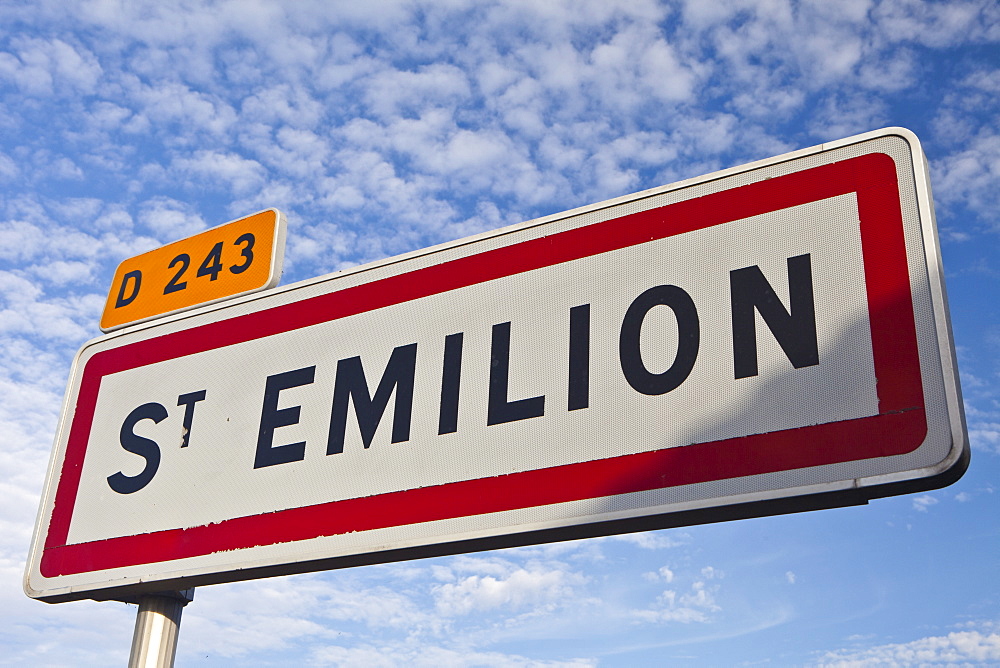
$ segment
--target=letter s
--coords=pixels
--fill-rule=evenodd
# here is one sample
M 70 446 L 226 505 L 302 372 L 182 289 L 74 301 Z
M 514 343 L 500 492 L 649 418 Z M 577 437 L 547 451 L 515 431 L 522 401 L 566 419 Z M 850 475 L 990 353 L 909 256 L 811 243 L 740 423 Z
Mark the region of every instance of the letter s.
M 160 462 L 160 451 L 157 443 L 147 438 L 136 435 L 133 430 L 138 422 L 145 419 L 151 419 L 154 423 L 158 423 L 167 417 L 168 413 L 165 407 L 158 403 L 147 403 L 136 408 L 127 416 L 120 430 L 120 443 L 125 450 L 142 457 L 146 460 L 145 469 L 135 476 L 127 476 L 121 472 L 115 473 L 107 478 L 109 486 L 116 492 L 122 494 L 129 494 L 140 490 L 150 482 L 156 473 Z

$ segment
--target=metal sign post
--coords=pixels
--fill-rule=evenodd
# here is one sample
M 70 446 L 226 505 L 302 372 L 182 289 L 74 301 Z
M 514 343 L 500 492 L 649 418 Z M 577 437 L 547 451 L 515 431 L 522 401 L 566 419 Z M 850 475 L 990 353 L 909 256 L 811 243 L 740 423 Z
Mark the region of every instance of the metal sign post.
M 138 601 L 138 608 L 128 668 L 172 668 L 176 653 L 182 610 L 193 599 L 194 588 L 188 590 L 147 594 L 140 597 Z

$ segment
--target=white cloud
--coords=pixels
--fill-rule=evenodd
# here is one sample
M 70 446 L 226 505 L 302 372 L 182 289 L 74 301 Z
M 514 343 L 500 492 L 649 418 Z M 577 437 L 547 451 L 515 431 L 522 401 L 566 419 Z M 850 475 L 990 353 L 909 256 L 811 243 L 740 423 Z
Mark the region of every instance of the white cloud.
M 581 575 L 561 569 L 535 567 L 519 568 L 500 577 L 492 575 L 472 575 L 453 582 L 438 586 L 435 591 L 437 609 L 445 615 L 453 616 L 493 610 L 499 608 L 514 611 L 530 606 L 538 608 L 556 605 L 573 594 L 575 588 L 583 583 L 585 579 Z
M 115 103 L 102 100 L 95 103 L 90 111 L 90 121 L 98 128 L 106 131 L 120 129 L 133 114 L 132 110 Z
M 102 74 L 101 68 L 94 55 L 84 48 L 71 45 L 60 39 L 21 38 L 14 41 L 14 53 L 0 53 L 0 77 L 10 80 L 26 95 L 63 97 L 73 94 L 87 94 L 93 92 Z
M 961 204 L 975 211 L 988 220 L 999 221 L 1000 191 L 1000 134 L 984 127 L 959 150 L 936 161 L 933 166 L 935 195 L 949 204 Z
M 1000 422 L 974 421 L 969 424 L 968 429 L 970 443 L 973 448 L 987 452 L 992 452 L 1000 454 Z
M 163 197 L 155 197 L 143 203 L 140 208 L 139 220 L 141 224 L 151 231 L 164 243 L 176 240 L 207 228 L 206 223 L 192 206 L 171 198 Z
M 368 666 L 374 668 L 390 668 L 403 665 L 416 667 L 437 668 L 444 666 L 452 668 L 494 667 L 500 668 L 584 668 L 596 666 L 598 661 L 583 659 L 557 660 L 541 660 L 508 653 L 453 649 L 444 647 L 423 645 L 415 646 L 400 645 L 376 646 L 366 644 L 350 648 L 333 645 L 315 649 L 312 654 L 313 663 L 322 666 Z
M 104 300 L 89 295 L 75 298 L 60 298 L 46 297 L 39 286 L 20 275 L 0 270 L 0 334 L 8 336 L 30 336 L 46 340 L 73 343 L 81 342 L 95 332 L 87 324 L 96 322 L 96 313 Z
M 324 138 L 311 131 L 286 127 L 282 127 L 276 134 L 273 149 L 269 156 L 275 168 L 297 178 L 311 180 L 326 172 L 326 165 L 330 150 L 329 142 Z
M 68 180 L 81 180 L 84 176 L 83 170 L 68 158 L 62 156 L 54 159 L 52 163 L 46 167 L 44 171 L 48 176 Z
M 466 75 L 462 70 L 454 66 L 445 64 L 436 64 L 422 67 L 415 71 L 385 70 L 370 76 L 366 84 L 365 100 L 368 106 L 377 117 L 386 118 L 420 115 L 420 111 L 428 107 L 453 106 L 467 99 L 471 93 Z
M 182 626 L 184 642 L 181 646 L 198 647 L 202 654 L 207 653 L 231 659 L 266 651 L 286 650 L 295 643 L 331 635 L 326 626 L 323 613 L 328 610 L 331 615 L 343 620 L 347 614 L 358 612 L 358 608 L 336 588 L 311 576 L 256 581 L 199 589 L 192 604 L 186 607 Z
M 19 168 L 15 161 L 8 156 L 0 152 L 0 178 L 7 180 L 12 180 L 19 174 Z
M 51 283 L 56 286 L 78 285 L 89 283 L 93 280 L 94 265 L 90 262 L 57 260 L 41 266 L 33 267 L 31 271 L 42 281 Z
M 1000 69 L 980 69 L 971 72 L 962 82 L 963 86 L 983 91 L 989 93 L 1000 93 Z
M 914 510 L 927 513 L 930 507 L 939 503 L 939 499 L 928 494 L 924 494 L 913 499 L 912 502 Z
M 127 94 L 142 107 L 136 113 L 147 120 L 151 127 L 160 134 L 165 134 L 167 143 L 192 146 L 202 132 L 216 137 L 232 130 L 238 118 L 235 110 L 226 102 L 216 95 L 200 92 L 180 83 L 165 82 L 152 85 L 144 83 L 136 77 L 124 76 L 123 83 Z M 177 128 L 183 129 L 179 134 Z
M 884 96 L 873 93 L 852 92 L 844 94 L 831 95 L 826 97 L 811 123 L 811 133 L 818 139 L 826 141 L 882 127 L 888 124 L 888 115 L 884 101 Z
M 857 68 L 858 81 L 867 89 L 884 93 L 892 91 L 901 91 L 917 84 L 920 79 L 917 58 L 912 49 L 902 48 L 890 49 L 881 57 L 869 60 L 861 58 Z
M 659 624 L 678 623 L 688 624 L 693 623 L 708 623 L 713 619 L 712 614 L 723 610 L 717 603 L 715 596 L 719 589 L 719 585 L 707 585 L 706 580 L 722 578 L 722 574 L 714 568 L 708 566 L 701 569 L 701 579 L 694 579 L 686 590 L 681 591 L 676 587 L 664 590 L 658 597 L 653 605 L 628 611 L 628 616 L 637 623 Z M 677 578 L 673 571 L 665 567 L 656 574 L 666 583 L 674 583 Z
M 0 258 L 8 261 L 23 260 L 37 256 L 45 249 L 48 239 L 46 232 L 41 226 L 22 220 L 10 220 L 0 222 Z
M 567 88 L 592 87 L 603 104 L 623 111 L 636 109 L 652 101 L 670 104 L 692 100 L 698 81 L 698 75 L 672 45 L 662 38 L 657 30 L 649 24 L 631 24 L 621 29 L 609 40 L 595 46 L 587 56 L 586 62 L 576 62 L 578 54 L 565 44 L 563 53 L 550 51 L 552 58 L 560 62 L 559 67 L 551 66 L 548 75 L 541 78 L 544 84 Z
M 433 615 L 410 596 L 405 593 L 382 586 L 333 591 L 327 596 L 336 605 L 331 605 L 322 616 L 335 620 L 362 623 L 373 629 L 383 628 L 404 629 L 411 633 L 422 631 L 437 632 L 445 626 L 444 622 Z
M 243 195 L 261 187 L 266 177 L 266 169 L 254 160 L 250 160 L 233 153 L 224 153 L 216 151 L 200 150 L 186 157 L 176 157 L 171 164 L 171 168 L 178 171 L 193 184 L 203 187 L 209 184 L 216 183 L 227 189 L 235 195 Z
M 1000 633 L 983 634 L 977 631 L 950 632 L 947 636 L 928 637 L 905 643 L 883 645 L 861 650 L 841 650 L 825 654 L 815 665 L 827 668 L 850 668 L 875 665 L 895 668 L 904 666 L 969 665 L 971 661 L 979 665 L 989 665 L 1000 660 Z
M 45 606 L 24 596 L 19 587 L 20 572 L 14 578 L 3 577 L 4 581 L 12 583 L 11 591 L 4 591 L 5 608 L 2 614 L 7 640 L 4 661 L 13 666 L 102 666 L 127 664 L 136 608 L 118 604 L 83 602 L 59 606 Z M 9 642 L 16 637 L 17 643 Z
M 313 128 L 318 125 L 326 112 L 322 103 L 311 96 L 304 87 L 280 84 L 257 91 L 243 100 L 241 104 L 240 117 L 245 122 L 287 125 L 296 128 Z
M 690 540 L 690 535 L 685 533 L 672 531 L 659 531 L 655 532 L 646 532 L 622 534 L 608 537 L 604 539 L 628 543 L 644 549 L 650 550 L 674 548 L 687 544 Z
M 881 31 L 894 41 L 911 41 L 938 48 L 971 41 L 995 41 L 1000 35 L 1000 11 L 995 3 L 985 0 L 960 0 L 944 3 L 927 3 L 916 0 L 895 0 L 881 3 L 871 13 Z

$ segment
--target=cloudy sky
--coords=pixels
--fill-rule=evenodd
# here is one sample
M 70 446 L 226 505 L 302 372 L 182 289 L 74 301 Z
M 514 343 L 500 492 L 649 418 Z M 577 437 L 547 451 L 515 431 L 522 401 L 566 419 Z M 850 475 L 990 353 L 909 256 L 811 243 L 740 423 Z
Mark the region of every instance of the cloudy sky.
M 656 3 L 647 0 L 364 2 L 12 0 L 0 4 L 0 599 L 0 643 L 7 666 L 125 665 L 136 609 L 121 603 L 76 602 L 50 605 L 26 598 L 21 589 L 23 569 L 70 364 L 81 344 L 93 338 L 115 267 L 124 258 L 269 206 L 285 211 L 289 224 L 283 284 L 877 128 L 899 124 L 921 136 L 930 164 L 973 456 L 966 477 L 950 487 L 849 508 L 202 588 L 183 615 L 178 665 L 463 666 L 807 665 L 995 665 L 1000 663 L 1000 527 L 996 489 L 1000 481 L 1000 6 L 994 1 L 743 0 Z

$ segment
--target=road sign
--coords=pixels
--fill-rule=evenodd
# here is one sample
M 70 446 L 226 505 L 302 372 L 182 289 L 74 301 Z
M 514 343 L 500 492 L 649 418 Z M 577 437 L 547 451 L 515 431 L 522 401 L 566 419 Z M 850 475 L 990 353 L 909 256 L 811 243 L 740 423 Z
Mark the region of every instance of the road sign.
M 171 313 L 273 287 L 280 280 L 285 238 L 285 217 L 276 209 L 268 209 L 169 244 L 123 261 L 117 268 L 100 323 L 101 329 L 106 332 Z
M 968 454 L 925 161 L 914 134 L 889 128 L 473 237 L 105 336 L 84 345 L 74 364 L 26 577 L 27 593 L 49 601 L 94 598 L 432 555 L 866 502 L 870 498 L 946 485 L 964 472 Z

